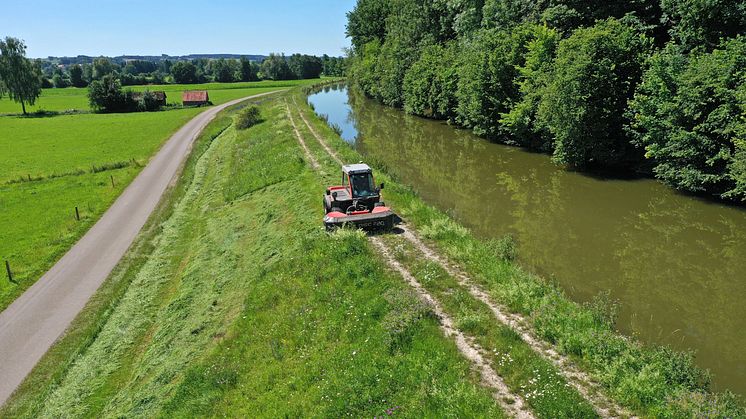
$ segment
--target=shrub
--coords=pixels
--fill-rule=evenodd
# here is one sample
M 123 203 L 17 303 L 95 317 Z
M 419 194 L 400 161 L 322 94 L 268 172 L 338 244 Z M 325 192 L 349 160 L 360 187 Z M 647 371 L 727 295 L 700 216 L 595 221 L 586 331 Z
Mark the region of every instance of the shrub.
M 464 46 L 459 67 L 457 121 L 463 125 L 473 129 L 475 134 L 492 139 L 505 139 L 505 133 L 500 124 L 501 115 L 509 111 L 518 96 L 518 90 L 514 80 L 518 77 L 517 67 L 523 65 L 524 55 L 531 34 L 525 30 L 518 30 L 513 32 L 496 30 L 485 30 L 480 32 Z
M 456 99 L 456 93 L 458 82 L 458 65 L 457 44 L 453 42 L 447 46 L 433 45 L 425 48 L 419 58 L 405 74 L 403 87 L 404 103 L 404 110 L 409 113 L 440 119 L 450 119 L 455 117 Z
M 651 58 L 649 67 L 630 107 L 632 132 L 637 143 L 645 148 L 646 156 L 656 162 L 654 172 L 657 177 L 675 188 L 690 192 L 706 192 L 725 198 L 746 201 L 746 153 L 744 149 L 744 101 L 746 89 L 743 70 L 746 66 L 746 37 L 739 37 L 724 44 L 722 48 L 708 53 L 693 53 L 688 56 L 672 45 Z
M 540 101 L 551 78 L 556 51 L 560 38 L 558 32 L 545 26 L 529 24 L 524 26 L 529 33 L 523 65 L 517 67 L 518 74 L 514 82 L 518 88 L 518 98 L 508 112 L 501 114 L 500 123 L 503 129 L 513 137 L 510 141 L 522 146 L 543 151 L 551 151 L 553 147 L 553 140 L 546 128 L 537 122 L 537 113 Z
M 541 123 L 546 125 L 555 138 L 554 158 L 556 162 L 580 168 L 593 167 L 628 167 L 640 160 L 641 154 L 631 143 L 624 130 L 627 121 L 624 116 L 628 100 L 632 97 L 635 87 L 642 75 L 642 65 L 652 46 L 651 40 L 641 33 L 640 29 L 628 22 L 609 18 L 591 27 L 576 30 L 569 38 L 560 42 L 551 82 L 544 91 L 539 107 L 537 116 Z
M 502 260 L 508 261 L 512 261 L 516 259 L 517 255 L 517 247 L 516 242 L 513 236 L 508 234 L 504 236 L 495 242 L 494 246 L 495 250 L 495 254 Z
M 236 120 L 236 127 L 239 129 L 247 129 L 263 121 L 262 120 L 260 110 L 256 105 L 250 105 L 241 110 L 237 115 Z
M 133 99 L 131 93 L 123 91 L 119 80 L 113 74 L 107 74 L 99 80 L 95 80 L 90 83 L 88 96 L 91 107 L 95 110 L 101 112 L 125 112 L 137 109 L 137 104 Z

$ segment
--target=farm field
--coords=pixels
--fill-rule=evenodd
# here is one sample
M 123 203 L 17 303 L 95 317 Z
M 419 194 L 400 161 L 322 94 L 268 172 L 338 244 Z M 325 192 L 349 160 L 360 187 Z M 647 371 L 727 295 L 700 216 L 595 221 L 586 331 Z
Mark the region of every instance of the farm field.
M 0 281 L 0 311 L 6 307 L 41 276 L 59 257 L 87 231 L 126 187 L 170 135 L 204 109 L 188 108 L 146 113 L 104 114 L 89 113 L 40 117 L 0 116 L 0 148 L 5 152 L 0 162 L 0 203 L 3 209 L 0 219 L 0 259 L 9 261 L 15 282 L 10 282 L 5 274 Z M 249 84 L 227 89 L 212 100 L 217 104 L 233 99 L 279 89 L 281 84 L 258 82 L 256 88 Z M 49 95 L 67 105 L 73 104 L 79 95 Z M 75 207 L 79 208 L 80 220 L 75 219 Z
M 215 104 L 225 103 L 230 100 L 250 95 L 255 89 L 264 88 L 271 89 L 291 87 L 304 84 L 318 82 L 318 78 L 314 80 L 265 81 L 251 82 L 220 83 L 186 84 L 173 84 L 138 86 L 123 86 L 134 91 L 152 90 L 164 90 L 167 95 L 167 103 L 176 104 L 181 104 L 181 93 L 185 90 L 208 90 L 211 101 Z M 88 89 L 71 87 L 62 89 L 51 88 L 43 90 L 35 105 L 26 107 L 29 113 L 41 110 L 59 112 L 69 110 L 89 111 Z M 5 97 L 0 99 L 0 114 L 21 114 L 21 106 Z
M 73 416 L 254 416 L 304 416 L 501 417 L 515 415 L 517 407 L 539 418 L 617 416 L 689 417 L 717 411 L 717 417 L 741 417 L 745 411 L 731 394 L 711 394 L 706 374 L 692 366 L 690 355 L 663 348 L 645 347 L 614 332 L 609 306 L 600 301 L 588 306 L 572 303 L 557 287 L 514 264 L 516 245 L 508 240 L 480 241 L 381 169 L 375 179 L 386 183 L 385 198 L 406 221 L 404 233 L 369 237 L 359 232 L 344 230 L 327 235 L 320 224 L 320 198 L 326 184 L 337 181 L 339 158 L 357 162 L 361 157 L 306 107 L 299 92 L 261 102 L 264 122 L 246 131 L 236 131 L 227 112 L 213 123 L 197 144 L 181 180 L 125 258 L 72 327 L 71 332 L 50 351 L 3 409 L 0 416 L 40 417 Z M 454 338 L 438 330 L 447 319 L 468 342 L 475 342 L 487 366 L 497 373 L 506 386 L 497 397 Z M 454 261 L 457 265 L 442 264 L 421 247 Z M 496 315 L 495 310 L 526 319 L 507 321 Z M 407 272 L 422 284 L 411 288 L 403 272 Z M 420 296 L 428 295 L 440 305 L 422 304 Z M 421 237 L 423 245 L 406 237 L 411 232 Z M 309 152 L 304 154 L 297 138 L 304 138 Z M 479 298 L 475 286 L 485 291 Z

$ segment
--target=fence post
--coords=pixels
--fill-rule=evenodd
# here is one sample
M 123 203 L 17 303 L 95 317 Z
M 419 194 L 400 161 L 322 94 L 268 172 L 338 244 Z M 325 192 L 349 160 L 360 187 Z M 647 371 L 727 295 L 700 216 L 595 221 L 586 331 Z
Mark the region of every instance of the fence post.
M 76 220 L 79 221 L 80 219 L 79 211 L 77 205 L 75 208 L 75 212 Z
M 115 186 L 114 182 L 113 175 L 110 175 L 111 183 L 113 189 Z
M 7 259 L 5 262 L 5 265 L 9 281 L 15 283 L 14 278 L 13 280 L 12 272 L 10 268 L 9 262 Z

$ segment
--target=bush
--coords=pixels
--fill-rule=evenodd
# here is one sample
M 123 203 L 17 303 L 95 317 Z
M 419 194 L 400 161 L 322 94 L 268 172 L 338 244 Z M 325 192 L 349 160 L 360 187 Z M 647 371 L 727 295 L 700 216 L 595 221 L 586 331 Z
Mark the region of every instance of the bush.
M 100 112 L 129 112 L 137 109 L 138 105 L 133 99 L 131 93 L 123 91 L 119 80 L 111 74 L 107 74 L 99 80 L 95 80 L 90 83 L 88 96 L 91 108 Z
M 630 107 L 633 134 L 637 143 L 645 148 L 646 156 L 656 162 L 654 172 L 657 177 L 675 188 L 691 192 L 706 192 L 721 197 L 746 201 L 746 156 L 744 120 L 746 89 L 743 70 L 746 66 L 746 37 L 739 37 L 724 44 L 723 48 L 707 53 L 682 54 L 678 47 L 671 46 L 653 56 L 650 65 Z
M 451 119 L 455 117 L 456 99 L 456 92 L 458 84 L 458 46 L 455 42 L 445 46 L 435 45 L 425 48 L 419 58 L 405 74 L 403 89 L 404 100 L 404 110 L 409 113 L 440 119 Z
M 239 129 L 247 129 L 263 121 L 262 120 L 260 110 L 256 105 L 250 105 L 241 110 L 238 114 L 236 118 L 236 127 Z
M 457 93 L 458 102 L 457 121 L 461 124 L 474 130 L 475 134 L 491 139 L 506 139 L 499 122 L 501 115 L 509 111 L 512 103 L 518 96 L 518 90 L 514 82 L 518 74 L 516 67 L 523 64 L 523 55 L 529 35 L 524 31 L 511 32 L 495 30 L 485 30 L 478 33 L 464 48 L 460 65 Z
M 553 151 L 553 139 L 546 128 L 537 122 L 537 113 L 540 101 L 551 78 L 556 51 L 560 38 L 558 32 L 545 26 L 529 24 L 525 26 L 530 35 L 526 47 L 526 52 L 524 56 L 524 64 L 517 67 L 518 75 L 514 82 L 518 88 L 518 98 L 508 112 L 501 114 L 500 125 L 512 137 L 509 141 L 521 146 L 543 151 Z
M 632 145 L 624 130 L 627 121 L 624 116 L 627 105 L 642 74 L 642 66 L 652 47 L 652 42 L 634 25 L 615 19 L 608 19 L 590 27 L 576 30 L 573 35 L 559 44 L 551 82 L 544 91 L 538 110 L 538 120 L 546 126 L 555 138 L 554 158 L 556 162 L 580 168 L 618 168 L 629 167 L 641 160 L 641 152 Z

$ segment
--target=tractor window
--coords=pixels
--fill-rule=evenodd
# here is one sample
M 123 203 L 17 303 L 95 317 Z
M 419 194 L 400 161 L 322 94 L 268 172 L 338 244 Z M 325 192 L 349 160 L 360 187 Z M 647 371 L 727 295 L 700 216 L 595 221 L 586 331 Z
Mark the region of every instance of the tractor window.
M 376 195 L 375 188 L 373 182 L 373 178 L 369 172 L 364 174 L 357 174 L 351 175 L 351 179 L 353 192 L 353 196 L 362 198 Z
M 346 173 L 342 173 L 342 178 L 341 185 L 345 187 L 345 188 L 349 185 L 348 181 L 348 177 Z

